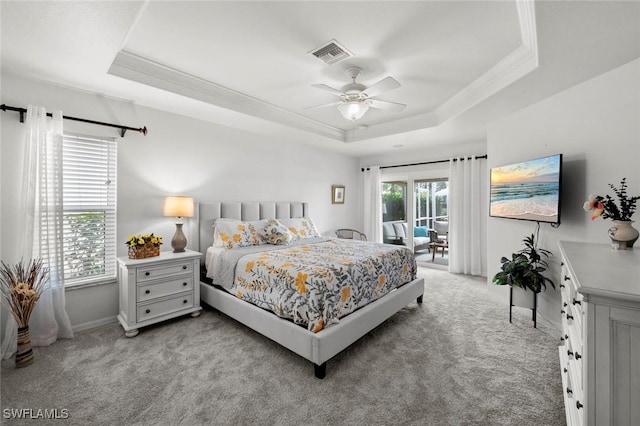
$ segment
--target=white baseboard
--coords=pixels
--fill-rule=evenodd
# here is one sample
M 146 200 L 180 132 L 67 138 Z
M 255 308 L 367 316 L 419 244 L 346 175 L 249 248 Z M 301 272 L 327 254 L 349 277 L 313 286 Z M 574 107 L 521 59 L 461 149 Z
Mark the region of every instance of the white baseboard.
M 101 319 L 80 324 L 75 325 L 71 326 L 74 333 L 83 331 L 95 328 L 113 323 L 117 322 L 117 316 L 112 316 L 114 317 L 109 317 Z

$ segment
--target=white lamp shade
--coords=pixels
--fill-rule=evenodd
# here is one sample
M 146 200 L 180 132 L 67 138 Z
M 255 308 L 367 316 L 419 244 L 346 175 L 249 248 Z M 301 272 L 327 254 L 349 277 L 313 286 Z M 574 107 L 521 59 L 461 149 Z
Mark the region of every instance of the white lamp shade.
M 165 198 L 163 208 L 163 216 L 184 217 L 194 217 L 194 202 L 193 198 L 189 197 L 181 196 L 170 196 Z
M 369 108 L 368 104 L 364 102 L 356 100 L 357 101 L 347 101 L 339 105 L 338 104 L 338 109 L 345 119 L 355 121 L 359 119 L 366 113 Z

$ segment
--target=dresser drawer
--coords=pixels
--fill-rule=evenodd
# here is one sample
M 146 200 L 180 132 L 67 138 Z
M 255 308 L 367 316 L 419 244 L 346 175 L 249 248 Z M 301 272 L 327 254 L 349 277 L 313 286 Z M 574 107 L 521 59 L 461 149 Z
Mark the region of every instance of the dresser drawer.
M 137 307 L 137 321 L 141 322 L 155 318 L 164 315 L 173 313 L 193 307 L 193 292 L 185 293 L 172 298 L 162 300 L 152 303 L 142 304 Z
M 170 280 L 151 283 L 137 286 L 137 301 L 142 302 L 186 291 L 189 291 L 193 289 L 193 275 L 185 275 L 183 276 L 176 277 Z
M 571 362 L 567 357 L 565 347 L 561 346 L 559 349 L 559 354 L 561 369 L 561 374 L 563 389 L 563 396 L 565 408 L 566 420 L 568 426 L 583 425 L 584 421 L 583 392 L 576 384 L 575 373 L 575 369 L 571 368 Z
M 186 260 L 182 262 L 178 262 L 164 263 L 160 265 L 152 265 L 138 268 L 136 274 L 136 281 L 139 283 L 148 281 L 159 278 L 163 278 L 182 274 L 193 273 L 193 261 L 189 260 Z

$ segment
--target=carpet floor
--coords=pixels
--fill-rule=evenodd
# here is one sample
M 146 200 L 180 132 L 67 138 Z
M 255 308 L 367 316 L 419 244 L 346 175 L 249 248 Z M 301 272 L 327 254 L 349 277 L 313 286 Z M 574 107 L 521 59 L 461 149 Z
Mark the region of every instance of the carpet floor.
M 34 416 L 41 409 L 67 410 L 68 419 L 49 421 L 56 424 L 99 425 L 169 425 L 180 424 L 251 425 L 565 425 L 559 364 L 557 356 L 558 331 L 541 321 L 533 329 L 530 310 L 515 309 L 513 323 L 508 323 L 508 303 L 488 292 L 485 279 L 451 274 L 444 271 L 420 268 L 420 275 L 425 277 L 424 305 L 412 303 L 328 362 L 326 379 L 315 379 L 311 363 L 233 320 L 207 307 L 198 319 L 188 316 L 142 329 L 138 336 L 129 340 L 117 323 L 79 333 L 72 340 L 61 340 L 51 346 L 34 348 L 35 364 L 16 370 L 12 359 L 1 362 L 1 392 L 2 424 L 33 424 L 33 420 L 8 419 L 8 409 L 31 409 Z

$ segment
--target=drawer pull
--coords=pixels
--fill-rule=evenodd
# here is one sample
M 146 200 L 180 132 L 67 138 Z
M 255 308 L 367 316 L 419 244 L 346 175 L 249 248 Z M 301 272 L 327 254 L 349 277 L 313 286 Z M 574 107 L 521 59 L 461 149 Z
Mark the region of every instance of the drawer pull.
M 567 341 L 569 338 L 568 334 L 564 334 L 566 335 L 564 336 Z
M 145 312 L 147 314 L 149 314 L 151 312 L 150 309 L 146 309 Z
M 560 284 L 559 287 L 561 288 L 565 288 L 565 285 L 564 284 Z
M 187 265 L 183 265 L 182 269 L 185 270 L 188 268 Z
M 563 369 L 564 374 L 565 373 L 569 372 L 568 371 L 568 370 L 565 366 Z
M 571 389 L 567 387 L 566 390 L 567 394 L 571 394 L 573 393 Z
M 146 273 L 145 271 L 145 276 L 149 276 L 150 274 L 150 273 L 148 270 Z
M 148 288 L 145 292 L 145 294 L 150 294 L 150 290 Z
M 573 352 L 571 350 L 567 350 L 567 355 L 569 356 L 573 356 Z
M 183 304 L 189 303 L 187 302 L 189 301 L 185 299 L 184 301 L 183 299 Z
M 578 304 L 576 305 L 581 305 L 581 301 L 579 301 L 575 299 L 574 298 L 572 303 L 575 305 Z
M 564 336 L 563 338 L 562 336 L 560 339 L 561 342 L 564 342 L 565 340 Z
M 563 262 L 561 262 L 561 266 L 564 266 L 566 264 Z
M 183 286 L 187 286 L 188 285 L 187 282 L 183 282 Z
M 563 308 L 561 311 L 561 314 L 565 314 L 566 312 Z
M 563 304 L 563 307 L 569 306 L 568 305 L 565 301 Z
M 575 359 L 577 360 L 581 358 L 582 357 L 576 350 L 575 355 Z
M 566 275 L 564 277 L 564 281 L 566 281 L 570 280 L 570 277 Z
M 585 406 L 579 402 L 581 401 L 577 401 L 576 404 L 577 409 L 580 409 Z
M 566 317 L 567 320 L 572 320 L 575 318 L 571 315 L 567 314 Z

